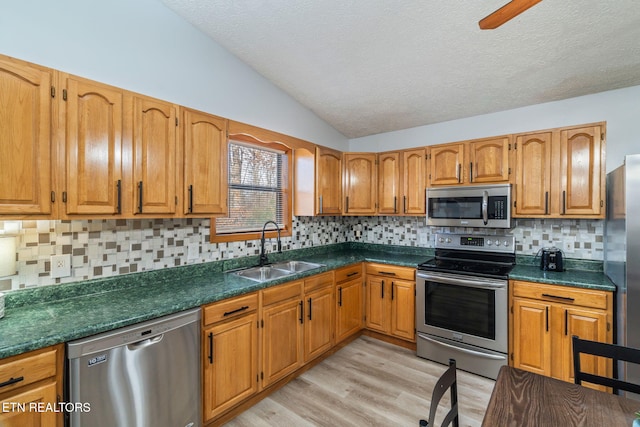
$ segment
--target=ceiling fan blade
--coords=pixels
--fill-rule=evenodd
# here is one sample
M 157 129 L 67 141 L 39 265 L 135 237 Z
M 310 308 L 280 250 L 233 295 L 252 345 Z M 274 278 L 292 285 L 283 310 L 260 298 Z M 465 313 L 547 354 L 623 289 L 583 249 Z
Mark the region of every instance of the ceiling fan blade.
M 515 17 L 541 1 L 543 0 L 513 0 L 481 20 L 479 22 L 480 29 L 494 29 Z

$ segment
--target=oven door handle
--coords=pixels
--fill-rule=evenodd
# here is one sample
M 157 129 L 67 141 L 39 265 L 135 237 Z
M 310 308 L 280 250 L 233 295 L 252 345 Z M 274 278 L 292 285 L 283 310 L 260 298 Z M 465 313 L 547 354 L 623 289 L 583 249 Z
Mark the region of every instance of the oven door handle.
M 468 349 L 459 347 L 446 343 L 442 342 L 438 340 L 427 336 L 421 333 L 417 333 L 420 338 L 435 344 L 439 345 L 472 355 L 494 360 L 506 360 L 506 356 L 497 355 Z
M 488 199 L 489 195 L 487 190 L 483 191 L 482 206 L 482 214 L 484 226 L 488 224 Z
M 496 281 L 481 281 L 474 279 L 459 276 L 453 277 L 449 277 L 442 275 L 428 274 L 421 271 L 418 275 L 419 278 L 434 282 L 459 286 L 464 286 L 492 290 L 507 288 L 506 281 L 494 280 Z

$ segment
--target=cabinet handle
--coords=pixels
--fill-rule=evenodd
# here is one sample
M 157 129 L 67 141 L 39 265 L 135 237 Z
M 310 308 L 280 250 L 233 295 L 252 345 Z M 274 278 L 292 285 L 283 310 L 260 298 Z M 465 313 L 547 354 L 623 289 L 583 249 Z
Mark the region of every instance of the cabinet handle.
M 379 271 L 378 270 L 378 274 L 385 275 L 396 276 L 396 273 L 395 272 Z
M 394 203 L 393 212 L 396 213 L 397 213 L 397 196 L 394 196 Z
M 338 304 L 341 308 L 342 304 L 342 287 L 339 287 L 338 291 L 339 297 Z
M 121 214 L 122 208 L 121 202 L 122 196 L 122 182 L 121 180 L 117 180 L 116 186 L 117 190 L 117 204 L 116 211 L 117 209 L 117 214 Z
M 543 295 L 542 293 L 542 297 L 557 299 L 569 302 L 574 302 L 575 300 L 574 298 L 568 297 L 558 296 L 544 293 Z
M 188 209 L 188 213 L 193 213 L 193 185 L 189 185 L 188 190 L 188 196 L 189 200 Z
M 473 182 L 473 162 L 470 162 L 470 166 L 469 179 L 470 182 Z
M 138 211 L 139 213 L 143 213 L 143 181 L 139 181 L 138 186 Z
M 403 196 L 403 213 L 406 213 L 407 211 L 406 205 L 406 201 L 407 197 L 405 196 Z
M 549 329 L 549 306 L 545 307 L 545 318 L 546 330 L 548 333 Z
M 304 322 L 304 305 L 303 301 L 301 301 L 299 302 L 300 310 L 300 316 L 299 320 L 302 325 Z
M 224 312 L 223 317 L 225 317 L 236 313 L 241 312 L 248 309 L 250 307 L 248 306 L 244 306 L 242 307 L 228 312 Z
M 562 209 L 562 213 L 563 215 L 566 214 L 566 191 L 563 191 Z
M 13 377 L 8 380 L 4 382 L 0 383 L 0 387 L 4 387 L 9 386 L 15 384 L 24 380 L 24 378 L 23 376 L 19 376 L 21 377 L 13 378 Z
M 357 272 L 352 272 L 348 274 L 347 273 L 347 277 L 351 277 L 358 274 L 360 272 L 355 271 Z
M 322 214 L 323 212 L 323 196 L 320 196 L 319 199 L 319 213 Z
M 549 191 L 545 192 L 545 214 L 549 214 Z
M 457 169 L 456 177 L 459 184 L 461 181 L 461 164 L 458 164 Z
M 394 300 L 394 283 L 392 280 L 391 285 L 391 300 Z
M 382 280 L 381 283 L 381 299 L 384 299 L 384 280 Z
M 208 357 L 210 365 L 211 364 L 213 364 L 213 334 L 212 332 L 208 334 L 209 346 L 209 353 Z
M 347 196 L 346 198 L 346 202 L 345 213 L 348 213 L 349 209 L 349 197 Z
M 312 298 L 309 298 L 308 302 L 309 304 L 309 312 L 308 316 L 309 320 L 312 320 Z
M 568 334 L 568 310 L 565 309 L 565 336 L 569 335 Z

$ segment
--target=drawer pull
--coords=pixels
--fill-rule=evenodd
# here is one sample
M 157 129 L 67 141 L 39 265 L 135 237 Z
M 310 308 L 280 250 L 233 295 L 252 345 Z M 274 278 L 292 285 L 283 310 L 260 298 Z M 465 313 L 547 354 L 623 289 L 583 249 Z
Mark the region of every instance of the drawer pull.
M 347 273 L 347 277 L 351 277 L 360 273 L 356 271 L 357 272 L 352 272 L 348 274 Z
M 11 385 L 15 384 L 24 380 L 24 378 L 23 376 L 19 376 L 21 377 L 13 378 L 13 377 L 6 381 L 2 383 L 0 383 L 0 387 L 10 386 Z
M 396 276 L 396 273 L 395 272 L 379 271 L 378 270 L 378 274 L 385 275 Z
M 225 317 L 236 313 L 241 312 L 248 309 L 250 307 L 248 306 L 244 306 L 242 307 L 228 312 L 224 312 L 223 316 L 225 316 Z
M 576 300 L 573 298 L 569 297 L 565 297 L 548 294 L 544 293 L 546 294 L 542 294 L 542 297 L 548 298 L 552 298 L 561 300 L 569 302 L 573 302 Z

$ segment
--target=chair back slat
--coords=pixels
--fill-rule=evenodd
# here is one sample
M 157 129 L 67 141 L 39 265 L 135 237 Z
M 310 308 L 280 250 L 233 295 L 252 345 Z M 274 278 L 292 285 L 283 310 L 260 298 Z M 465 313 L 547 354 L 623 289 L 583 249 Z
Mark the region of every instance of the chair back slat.
M 449 367 L 439 379 L 436 384 L 433 391 L 431 401 L 428 422 L 426 425 L 434 427 L 435 419 L 437 408 L 441 399 L 448 389 L 451 393 L 451 408 L 447 413 L 442 423 L 442 427 L 449 426 L 452 422 L 454 427 L 459 427 L 458 407 L 457 398 L 457 388 L 456 363 L 454 359 L 450 359 L 449 363 Z

